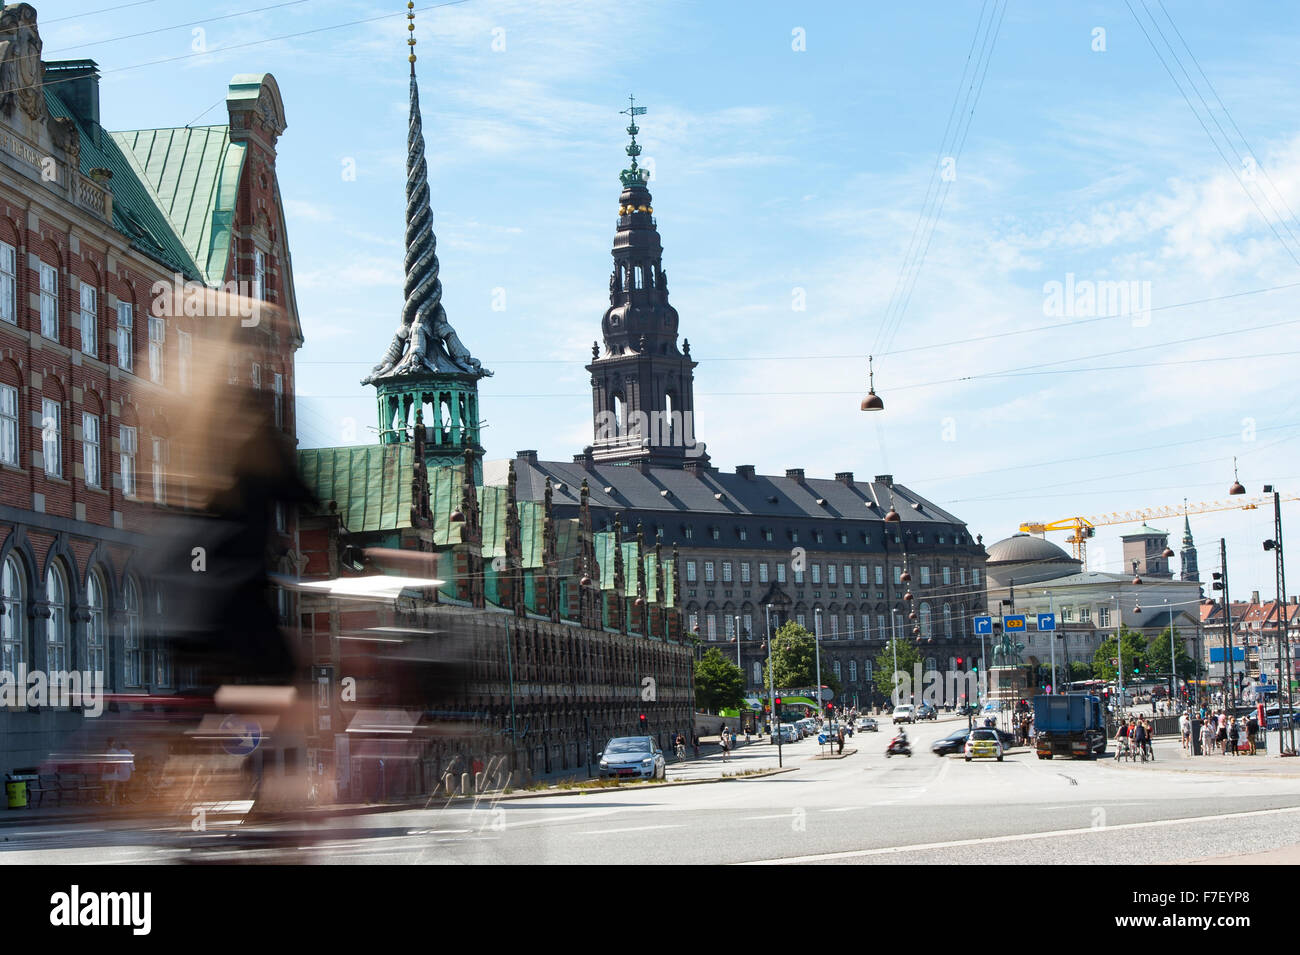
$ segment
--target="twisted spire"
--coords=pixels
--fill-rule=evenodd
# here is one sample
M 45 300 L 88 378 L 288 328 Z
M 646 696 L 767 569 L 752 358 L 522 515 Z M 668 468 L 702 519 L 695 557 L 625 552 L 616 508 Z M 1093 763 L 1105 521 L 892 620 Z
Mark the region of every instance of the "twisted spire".
M 436 253 L 436 240 L 433 230 L 424 142 L 415 67 L 415 56 L 412 45 L 410 82 L 406 195 L 405 264 L 405 300 L 402 313 L 402 326 L 409 327 L 418 313 L 423 312 L 427 322 L 439 323 L 446 320 L 441 304 L 442 287 L 439 278 L 439 263 Z M 412 36 L 407 42 L 414 44 L 416 39 Z

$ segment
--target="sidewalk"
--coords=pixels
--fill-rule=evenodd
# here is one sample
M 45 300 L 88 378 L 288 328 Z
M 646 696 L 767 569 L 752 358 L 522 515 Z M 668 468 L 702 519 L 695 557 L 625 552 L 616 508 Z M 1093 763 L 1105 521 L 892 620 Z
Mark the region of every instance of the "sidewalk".
M 1268 752 L 1260 751 L 1256 756 L 1215 754 L 1194 756 L 1183 750 L 1179 739 L 1175 737 L 1156 738 L 1153 746 L 1155 760 L 1147 763 L 1122 761 L 1118 762 L 1114 759 L 1115 747 L 1113 740 L 1108 743 L 1107 755 L 1103 761 L 1113 764 L 1118 768 L 1154 771 L 1208 773 L 1240 775 L 1265 775 L 1283 777 L 1300 777 L 1300 757 L 1278 757 L 1275 749 Z

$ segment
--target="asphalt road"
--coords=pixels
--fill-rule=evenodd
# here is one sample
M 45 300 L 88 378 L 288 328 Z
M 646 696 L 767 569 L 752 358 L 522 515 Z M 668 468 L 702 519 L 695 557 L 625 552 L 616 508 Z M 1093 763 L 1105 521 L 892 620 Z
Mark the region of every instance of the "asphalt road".
M 1039 759 L 1029 750 L 1011 750 L 1003 763 L 934 757 L 928 743 L 960 725 L 956 719 L 907 729 L 916 755 L 886 759 L 883 752 L 893 727 L 883 719 L 880 733 L 855 736 L 856 754 L 839 760 L 815 760 L 815 739 L 786 747 L 786 764 L 796 770 L 780 775 L 699 785 L 480 802 L 419 811 L 397 811 L 246 831 L 195 833 L 72 824 L 0 832 L 1 864 L 229 862 L 486 864 L 521 863 L 785 863 L 829 862 L 917 864 L 1169 863 L 1247 857 L 1300 847 L 1300 781 L 1291 776 L 1218 772 L 1222 764 L 1185 759 L 1173 742 L 1154 766 Z

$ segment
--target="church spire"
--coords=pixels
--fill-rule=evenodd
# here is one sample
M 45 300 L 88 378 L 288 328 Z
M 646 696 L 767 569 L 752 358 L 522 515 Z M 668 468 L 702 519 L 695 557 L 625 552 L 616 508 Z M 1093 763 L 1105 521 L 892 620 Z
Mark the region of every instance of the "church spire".
M 629 96 L 627 131 L 631 139 L 625 149 L 632 163 L 620 173 L 621 191 L 612 253 L 614 262 L 609 284 L 610 304 L 602 320 L 603 350 L 597 345 L 588 369 L 592 374 L 595 413 L 593 455 L 596 461 L 683 467 L 690 461 L 707 464 L 703 446 L 694 437 L 693 374 L 695 363 L 678 345 L 678 313 L 669 302 L 666 275 L 662 263 L 662 247 L 648 186 L 650 175 L 637 161 L 643 149 L 635 138 L 641 130 L 635 119 L 648 111 Z

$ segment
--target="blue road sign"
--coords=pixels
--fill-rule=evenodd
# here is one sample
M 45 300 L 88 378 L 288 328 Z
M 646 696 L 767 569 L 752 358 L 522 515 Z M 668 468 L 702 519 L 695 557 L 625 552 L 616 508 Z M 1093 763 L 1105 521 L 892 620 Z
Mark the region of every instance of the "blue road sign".
M 973 617 L 974 631 L 975 635 L 992 634 L 992 617 L 987 615 Z
M 258 723 L 235 715 L 230 715 L 223 720 L 219 729 L 227 737 L 222 741 L 223 748 L 229 755 L 246 756 L 255 751 L 265 739 Z
M 1025 632 L 1027 628 L 1027 620 L 1026 615 L 1007 615 L 1003 616 L 1003 628 L 1004 632 Z
M 1056 622 L 1054 613 L 1041 613 L 1037 615 L 1037 629 L 1040 631 L 1056 631 Z

